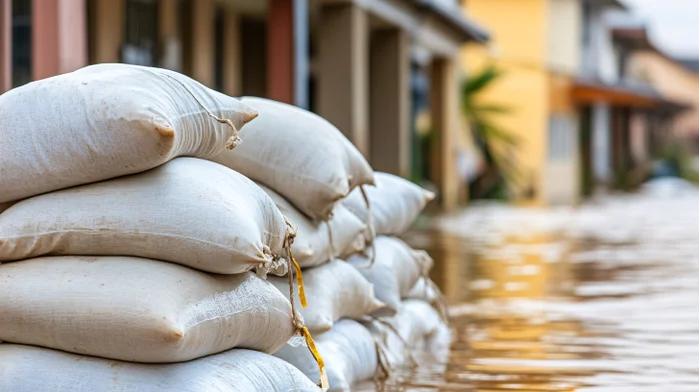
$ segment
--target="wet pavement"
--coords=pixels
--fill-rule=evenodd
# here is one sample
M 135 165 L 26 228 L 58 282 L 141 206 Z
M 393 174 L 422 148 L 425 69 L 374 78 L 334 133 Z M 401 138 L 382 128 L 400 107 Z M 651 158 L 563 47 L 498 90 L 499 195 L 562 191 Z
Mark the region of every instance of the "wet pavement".
M 421 367 L 394 371 L 389 380 L 375 385 L 364 385 L 359 390 L 403 391 L 554 392 L 699 391 L 699 193 L 693 191 L 661 192 L 609 197 L 577 208 L 539 209 L 485 205 L 475 206 L 458 215 L 431 220 L 405 236 L 410 245 L 428 250 L 436 262 L 432 275 L 449 300 L 455 338 L 448 363 L 442 364 L 424 357 Z

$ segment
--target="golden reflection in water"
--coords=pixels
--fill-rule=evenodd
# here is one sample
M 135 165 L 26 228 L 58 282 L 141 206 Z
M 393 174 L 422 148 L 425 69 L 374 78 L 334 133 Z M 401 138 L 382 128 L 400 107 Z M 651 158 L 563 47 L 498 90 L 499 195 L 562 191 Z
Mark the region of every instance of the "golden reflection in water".
M 589 353 L 555 343 L 583 333 L 581 324 L 575 320 L 558 319 L 550 317 L 540 304 L 551 301 L 571 301 L 575 282 L 569 258 L 571 246 L 553 233 L 503 237 L 501 242 L 486 245 L 467 242 L 462 238 L 437 232 L 423 232 L 410 234 L 406 239 L 412 246 L 426 248 L 435 260 L 435 266 L 430 276 L 443 290 L 455 314 L 452 321 L 456 336 L 442 384 L 429 389 L 418 388 L 414 380 L 405 380 L 398 390 L 436 390 L 443 391 L 462 390 L 482 392 L 501 391 L 553 391 L 558 392 L 575 391 L 586 371 L 554 367 L 546 362 L 555 363 L 559 360 L 576 359 Z

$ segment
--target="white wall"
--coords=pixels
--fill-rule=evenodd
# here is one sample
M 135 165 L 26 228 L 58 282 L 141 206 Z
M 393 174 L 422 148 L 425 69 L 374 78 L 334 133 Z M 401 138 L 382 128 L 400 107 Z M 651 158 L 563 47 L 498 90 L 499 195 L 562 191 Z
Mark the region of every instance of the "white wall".
M 610 26 L 610 16 L 619 10 L 612 7 L 594 7 L 588 15 L 589 37 L 589 41 L 583 48 L 583 75 L 610 84 L 616 83 L 619 79 L 618 69 L 619 65 L 613 42 Z
M 580 186 L 579 122 L 578 116 L 573 114 L 556 115 L 549 118 L 548 135 L 548 153 L 545 177 L 545 198 L 547 203 L 553 205 L 569 205 L 574 204 L 579 200 Z
M 577 75 L 581 69 L 582 35 L 582 7 L 579 0 L 551 0 L 549 9 L 548 60 L 549 58 L 548 66 L 552 71 L 571 75 Z

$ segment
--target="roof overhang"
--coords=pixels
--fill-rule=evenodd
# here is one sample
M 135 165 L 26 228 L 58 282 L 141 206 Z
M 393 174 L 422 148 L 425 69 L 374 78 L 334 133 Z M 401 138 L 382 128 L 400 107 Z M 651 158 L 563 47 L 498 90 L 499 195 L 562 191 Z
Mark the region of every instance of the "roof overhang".
M 657 112 L 663 114 L 667 116 L 674 116 L 683 112 L 693 110 L 694 106 L 690 104 L 676 101 L 666 100 L 660 104 L 656 109 Z
M 490 40 L 490 33 L 478 24 L 463 14 L 458 6 L 452 7 L 447 7 L 435 0 L 406 0 L 417 5 L 421 11 L 435 17 L 455 32 L 464 42 L 468 41 L 472 41 L 484 43 Z
M 573 100 L 579 104 L 589 104 L 603 102 L 613 106 L 646 109 L 650 109 L 664 114 L 674 115 L 693 108 L 691 104 L 676 101 L 668 99 L 660 95 L 656 90 L 649 86 L 629 84 L 624 82 L 613 84 L 607 84 L 594 80 L 579 79 L 575 81 L 572 90 Z
M 583 0 L 583 4 L 588 4 L 592 6 L 601 7 L 615 7 L 624 10 L 628 10 L 629 8 L 625 4 L 618 0 Z
M 612 84 L 606 84 L 598 81 L 578 79 L 575 83 L 572 90 L 573 98 L 576 103 L 587 104 L 599 102 L 604 102 L 614 106 L 648 108 L 657 107 L 663 100 L 661 96 L 651 88 L 643 88 L 631 87 L 622 83 Z
M 611 33 L 614 40 L 619 43 L 632 50 L 652 50 L 658 52 L 657 48 L 653 45 L 649 38 L 647 31 L 645 27 L 635 27 L 631 28 L 623 27 L 615 27 L 611 29 Z

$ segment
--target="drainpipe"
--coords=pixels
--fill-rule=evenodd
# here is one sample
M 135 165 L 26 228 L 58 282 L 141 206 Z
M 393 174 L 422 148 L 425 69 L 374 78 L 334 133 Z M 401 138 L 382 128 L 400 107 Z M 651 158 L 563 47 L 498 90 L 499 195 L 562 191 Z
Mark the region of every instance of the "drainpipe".
M 12 75 L 11 71 L 12 65 L 12 42 L 11 38 L 12 32 L 12 4 L 11 0 L 0 0 L 0 93 L 4 92 L 12 88 Z
M 294 39 L 293 43 L 294 49 L 294 102 L 296 106 L 309 110 L 309 41 L 308 0 L 293 0 L 293 27 Z

